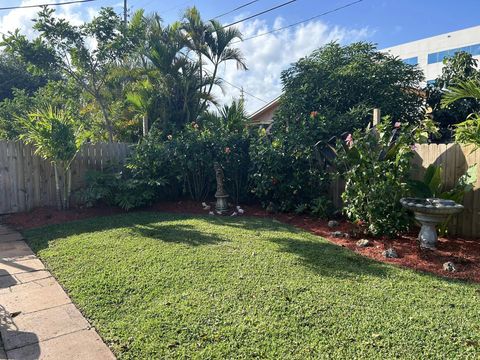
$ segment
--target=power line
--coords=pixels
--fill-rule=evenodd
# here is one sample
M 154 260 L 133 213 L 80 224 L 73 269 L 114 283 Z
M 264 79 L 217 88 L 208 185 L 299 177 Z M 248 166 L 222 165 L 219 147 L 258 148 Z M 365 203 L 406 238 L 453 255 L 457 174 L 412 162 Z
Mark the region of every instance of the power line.
M 79 3 L 84 3 L 96 1 L 98 0 L 70 0 L 72 1 L 68 1 L 59 3 L 49 3 L 33 5 L 14 6 L 8 7 L 0 7 L 0 10 L 11 10 L 16 9 L 31 8 L 47 6 L 56 6 L 72 4 Z
M 248 6 L 261 0 L 254 0 L 239 6 L 227 12 L 221 14 L 211 19 L 217 19 L 224 16 L 232 13 L 238 10 Z
M 261 12 L 254 14 L 245 18 L 223 26 L 222 28 L 226 28 L 240 23 L 258 16 L 272 11 L 290 4 L 297 1 L 298 0 L 291 0 L 273 7 L 265 10 Z
M 336 12 L 345 8 L 347 8 L 363 1 L 364 0 L 358 0 L 353 2 L 352 2 L 342 6 L 325 12 L 314 16 L 309 18 L 289 25 L 269 31 L 264 33 L 249 37 L 245 38 L 242 40 L 232 42 L 232 44 L 241 43 L 241 42 L 249 40 L 263 36 L 293 27 L 298 25 L 315 19 L 332 13 Z
M 265 103 L 267 103 L 269 102 L 256 96 L 244 90 L 244 88 L 236 85 L 219 76 L 218 75 L 218 79 L 222 80 L 226 83 L 235 88 L 242 91 L 246 94 L 253 98 L 254 98 Z M 206 68 L 203 68 L 203 70 L 211 74 L 212 76 L 213 72 L 212 71 Z M 192 61 L 196 61 L 186 54 L 184 54 L 185 57 Z

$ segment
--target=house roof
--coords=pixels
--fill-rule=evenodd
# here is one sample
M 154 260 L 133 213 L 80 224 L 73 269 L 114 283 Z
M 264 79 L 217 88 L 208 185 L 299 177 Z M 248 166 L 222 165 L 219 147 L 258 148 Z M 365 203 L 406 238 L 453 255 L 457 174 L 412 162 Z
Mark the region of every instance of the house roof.
M 249 117 L 252 122 L 256 122 L 261 123 L 261 116 L 265 114 L 272 110 L 272 109 L 277 107 L 279 102 L 280 96 L 279 96 L 273 100 L 262 107 L 250 115 Z

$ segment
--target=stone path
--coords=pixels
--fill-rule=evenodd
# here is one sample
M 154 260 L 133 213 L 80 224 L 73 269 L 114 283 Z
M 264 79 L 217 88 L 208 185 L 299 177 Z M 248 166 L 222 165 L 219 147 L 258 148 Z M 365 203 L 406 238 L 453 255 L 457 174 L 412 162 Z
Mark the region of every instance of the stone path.
M 0 359 L 16 359 L 20 360 L 41 359 L 78 360 L 115 359 L 112 353 L 74 305 L 62 288 L 46 269 L 23 240 L 21 234 L 0 225 Z

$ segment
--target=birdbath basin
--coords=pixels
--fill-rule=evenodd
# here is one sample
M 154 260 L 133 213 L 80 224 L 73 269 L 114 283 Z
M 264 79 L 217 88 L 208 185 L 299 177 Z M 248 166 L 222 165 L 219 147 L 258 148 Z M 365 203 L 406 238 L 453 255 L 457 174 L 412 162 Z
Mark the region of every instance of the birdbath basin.
M 433 250 L 436 249 L 438 238 L 436 226 L 446 220 L 449 216 L 460 212 L 464 209 L 463 205 L 457 204 L 455 201 L 435 198 L 402 198 L 400 201 L 403 207 L 409 210 L 413 211 L 415 219 L 421 224 L 421 228 L 418 237 L 420 243 L 420 247 Z

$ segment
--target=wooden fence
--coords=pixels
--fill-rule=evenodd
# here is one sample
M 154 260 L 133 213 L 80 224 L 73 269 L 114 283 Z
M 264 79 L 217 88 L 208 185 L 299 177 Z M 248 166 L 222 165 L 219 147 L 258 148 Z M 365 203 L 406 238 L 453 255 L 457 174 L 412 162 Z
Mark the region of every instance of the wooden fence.
M 465 210 L 453 219 L 450 226 L 450 232 L 458 234 L 467 237 L 480 237 L 480 150 L 473 151 L 473 146 L 461 146 L 457 144 L 424 144 L 417 146 L 415 158 L 413 160 L 414 170 L 413 177 L 417 179 L 422 179 L 426 169 L 430 164 L 441 165 L 443 169 L 442 178 L 447 187 L 447 189 L 453 187 L 459 177 L 463 175 L 468 167 L 477 163 L 477 181 L 473 191 L 466 193 L 463 203 Z
M 35 155 L 32 147 L 19 142 L 0 140 L 0 214 L 27 211 L 35 207 L 44 206 L 55 206 L 55 184 L 53 167 L 50 162 L 44 160 Z M 85 144 L 76 157 L 72 165 L 72 191 L 79 190 L 84 184 L 86 170 L 103 170 L 108 164 L 123 163 L 129 151 L 129 145 L 122 143 Z

